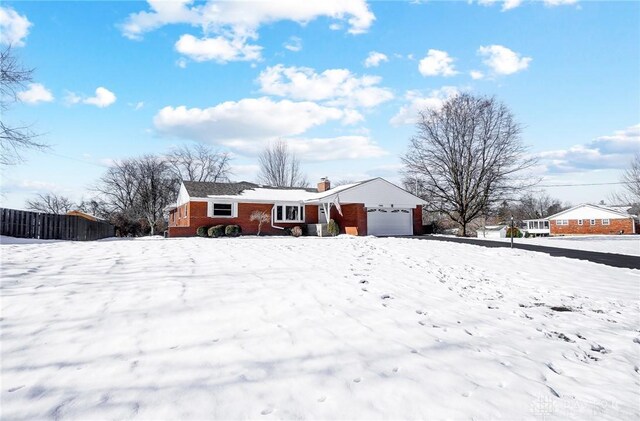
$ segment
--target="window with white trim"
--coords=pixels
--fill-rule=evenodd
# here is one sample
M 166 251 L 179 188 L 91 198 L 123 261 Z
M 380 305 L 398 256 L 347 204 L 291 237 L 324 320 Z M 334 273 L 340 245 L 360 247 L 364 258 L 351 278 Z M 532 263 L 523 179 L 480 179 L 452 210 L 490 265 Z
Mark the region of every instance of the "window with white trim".
M 602 225 L 610 225 L 610 219 L 606 218 L 608 219 L 602 219 Z
M 232 203 L 208 202 L 208 206 L 207 213 L 208 217 L 217 218 L 233 218 L 237 216 L 237 204 Z
M 304 205 L 276 205 L 274 214 L 274 222 L 304 222 Z
M 583 225 L 583 219 L 578 219 L 578 225 Z
M 556 225 L 568 225 L 568 220 L 556 220 Z
M 596 225 L 596 220 L 594 219 L 590 219 L 590 225 Z

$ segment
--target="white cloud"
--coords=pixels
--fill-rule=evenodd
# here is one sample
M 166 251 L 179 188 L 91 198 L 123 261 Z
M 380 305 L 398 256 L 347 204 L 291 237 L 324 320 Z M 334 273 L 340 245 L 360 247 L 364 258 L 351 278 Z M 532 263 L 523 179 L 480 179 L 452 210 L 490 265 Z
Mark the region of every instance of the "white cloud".
M 284 48 L 290 51 L 294 52 L 298 52 L 302 50 L 302 42 L 301 38 L 295 36 L 291 36 L 288 41 L 284 43 Z
M 478 80 L 484 78 L 484 74 L 481 71 L 473 70 L 471 71 L 470 72 L 470 76 L 473 78 L 471 79 Z
M 522 4 L 522 0 L 478 0 L 478 4 L 485 6 L 492 6 L 492 5 L 501 3 L 502 5 L 501 11 L 505 11 L 510 10 L 518 7 Z
M 349 124 L 362 120 L 362 116 L 353 111 L 319 105 L 310 101 L 296 102 L 286 100 L 276 101 L 264 97 L 253 99 L 243 99 L 239 101 L 228 101 L 209 108 L 188 108 L 184 106 L 174 107 L 167 106 L 159 111 L 154 118 L 154 126 L 160 134 L 222 145 L 243 153 L 255 153 L 261 149 L 268 140 L 299 135 L 314 127 L 333 121 Z
M 199 39 L 189 34 L 186 34 L 181 36 L 175 45 L 176 50 L 197 62 L 208 61 L 212 60 L 221 63 L 225 63 L 229 61 L 251 61 L 260 59 L 262 46 L 252 45 L 247 44 L 246 39 L 240 38 L 229 39 L 222 36 L 211 38 L 204 37 Z
M 450 86 L 445 86 L 439 89 L 431 91 L 427 96 L 418 91 L 414 90 L 406 92 L 405 97 L 407 104 L 402 106 L 398 112 L 390 120 L 390 124 L 397 126 L 405 124 L 415 124 L 418 120 L 419 112 L 428 109 L 439 109 L 446 100 L 458 94 L 459 92 L 458 88 Z
M 606 169 L 622 169 L 626 168 L 630 159 L 640 148 L 640 123 L 626 129 L 615 131 L 613 135 L 599 137 L 586 144 L 575 145 L 567 149 L 542 152 L 536 155 L 548 172 L 554 173 L 577 172 Z
M 371 67 L 377 67 L 382 62 L 388 62 L 388 58 L 385 54 L 378 52 L 375 51 L 371 51 L 368 56 L 364 62 L 364 66 L 368 68 Z
M 17 96 L 20 101 L 30 104 L 36 104 L 42 102 L 52 102 L 54 98 L 53 94 L 43 85 L 39 83 L 30 83 L 27 90 L 18 92 Z
M 0 43 L 6 45 L 11 45 L 15 47 L 25 46 L 24 40 L 27 36 L 32 23 L 28 20 L 26 16 L 18 14 L 15 10 L 9 7 L 0 7 Z
M 83 103 L 96 106 L 100 108 L 104 108 L 109 106 L 116 102 L 116 97 L 114 93 L 103 87 L 98 87 L 95 92 L 95 96 L 86 98 L 82 101 Z
M 579 1 L 577 0 L 543 0 L 544 4 L 547 6 L 552 7 L 566 5 L 571 5 L 575 4 Z
M 484 58 L 483 63 L 489 67 L 495 75 L 509 75 L 528 68 L 529 64 L 533 59 L 530 57 L 524 57 L 506 47 L 499 45 L 491 45 L 489 46 L 481 46 L 478 50 L 478 54 Z
M 419 71 L 424 76 L 452 76 L 456 74 L 453 64 L 454 59 L 448 55 L 448 53 L 440 50 L 430 49 L 427 54 L 419 63 Z
M 90 105 L 94 105 L 100 108 L 104 108 L 109 106 L 116 102 L 117 97 L 114 93 L 103 87 L 98 87 L 95 91 L 95 95 L 92 97 L 83 97 L 73 92 L 67 92 L 67 95 L 65 97 L 65 102 L 70 105 L 81 103 Z
M 176 65 L 181 68 L 184 69 L 187 67 L 187 61 L 183 56 L 176 61 Z
M 136 103 L 129 103 L 128 105 L 136 111 L 137 111 L 143 108 L 144 106 L 144 102 L 142 101 L 140 101 Z
M 363 107 L 367 108 L 374 107 L 393 98 L 391 90 L 377 86 L 381 81 L 381 77 L 365 75 L 361 77 L 356 76 L 346 69 L 329 69 L 317 74 L 314 69 L 303 67 L 285 67 L 280 64 L 265 69 L 260 74 L 257 81 L 260 85 L 260 91 L 266 94 L 301 100 L 320 101 L 327 101 L 328 105 L 334 105 L 350 107 Z
M 350 159 L 374 158 L 383 156 L 389 153 L 383 149 L 366 136 L 351 136 L 343 136 L 328 138 L 301 138 L 287 139 L 287 143 L 291 151 L 295 153 L 301 160 L 310 161 L 324 161 Z
M 268 0 L 246 1 L 208 1 L 204 3 L 196 3 L 192 0 L 165 1 L 161 0 L 148 0 L 150 10 L 131 14 L 121 26 L 123 35 L 132 39 L 141 39 L 143 34 L 168 24 L 187 24 L 201 28 L 205 37 L 199 40 L 191 35 L 183 35 L 181 48 L 175 47 L 180 51 L 186 48 L 190 56 L 195 55 L 199 61 L 214 60 L 222 63 L 235 60 L 256 60 L 260 58 L 260 46 L 247 44 L 248 39 L 258 39 L 258 30 L 262 25 L 280 21 L 292 21 L 303 25 L 320 17 L 328 17 L 348 24 L 348 33 L 359 34 L 367 31 L 375 19 L 365 0 L 354 0 L 350 1 L 334 0 L 312 1 L 286 0 L 272 1 Z

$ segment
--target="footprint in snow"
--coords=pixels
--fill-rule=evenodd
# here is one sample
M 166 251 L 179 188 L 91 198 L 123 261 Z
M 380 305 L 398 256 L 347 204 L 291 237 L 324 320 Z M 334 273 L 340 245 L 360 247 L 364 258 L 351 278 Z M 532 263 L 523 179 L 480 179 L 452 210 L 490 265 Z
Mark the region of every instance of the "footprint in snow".
M 547 363 L 546 365 L 550 370 L 559 375 L 560 375 L 563 373 L 561 369 L 557 368 L 551 363 Z
M 261 411 L 261 415 L 267 415 L 272 413 L 273 412 L 273 408 L 267 408 Z
M 321 396 L 317 401 L 321 403 L 325 402 L 327 398 L 325 397 L 327 396 Z
M 362 379 L 359 377 L 356 378 L 355 379 L 354 377 L 353 382 L 358 383 L 360 383 Z
M 395 373 L 397 373 L 399 371 L 399 367 L 395 367 L 391 370 Z

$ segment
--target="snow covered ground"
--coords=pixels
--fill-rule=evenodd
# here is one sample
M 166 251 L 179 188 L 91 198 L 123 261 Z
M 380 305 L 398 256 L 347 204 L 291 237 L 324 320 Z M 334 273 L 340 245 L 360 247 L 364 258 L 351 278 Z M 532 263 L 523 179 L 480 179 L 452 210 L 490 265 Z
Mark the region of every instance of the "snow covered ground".
M 640 256 L 640 235 L 605 235 L 597 236 L 577 236 L 522 238 L 514 238 L 515 243 L 540 245 L 543 246 L 600 252 L 613 253 Z M 510 238 L 487 238 L 485 240 L 503 241 L 509 242 Z M 485 239 L 480 237 L 477 239 Z
M 159 239 L 1 245 L 1 419 L 6 420 L 49 419 L 425 419 L 638 419 L 640 415 L 640 272 L 526 251 L 410 239 L 341 237 L 311 238 Z

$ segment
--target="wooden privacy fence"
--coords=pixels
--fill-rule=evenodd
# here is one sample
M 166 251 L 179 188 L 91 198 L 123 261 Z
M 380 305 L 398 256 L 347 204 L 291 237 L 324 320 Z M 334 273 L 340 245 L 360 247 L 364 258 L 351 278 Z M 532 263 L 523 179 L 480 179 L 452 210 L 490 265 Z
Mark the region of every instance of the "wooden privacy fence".
M 52 239 L 83 241 L 95 240 L 114 236 L 114 226 L 106 222 L 92 221 L 79 216 L 51 214 L 0 208 L 0 218 L 1 235 L 23 238 Z

